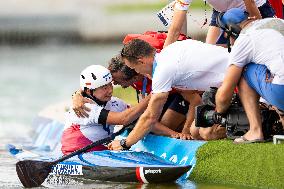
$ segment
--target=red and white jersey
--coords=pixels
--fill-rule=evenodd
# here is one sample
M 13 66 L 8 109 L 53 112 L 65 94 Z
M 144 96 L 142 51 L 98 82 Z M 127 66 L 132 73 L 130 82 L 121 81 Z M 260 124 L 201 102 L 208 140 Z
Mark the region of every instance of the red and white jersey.
M 107 110 L 115 112 L 121 112 L 128 108 L 129 107 L 125 102 L 118 98 L 114 97 L 112 97 L 110 101 L 109 100 L 105 106 L 106 107 L 100 106 L 97 104 L 88 104 L 90 103 L 85 104 L 85 105 L 92 110 L 89 113 L 89 117 L 85 118 L 78 118 L 72 108 L 70 111 L 66 113 L 66 118 L 65 129 L 69 128 L 72 125 L 79 125 L 80 129 L 84 136 L 91 140 L 91 141 L 95 141 L 99 139 L 107 137 L 109 134 L 113 133 L 113 126 L 107 125 L 109 124 L 104 125 L 101 123 L 101 119 L 105 121 L 107 117 L 104 117 L 103 113 L 104 115 L 105 110 Z

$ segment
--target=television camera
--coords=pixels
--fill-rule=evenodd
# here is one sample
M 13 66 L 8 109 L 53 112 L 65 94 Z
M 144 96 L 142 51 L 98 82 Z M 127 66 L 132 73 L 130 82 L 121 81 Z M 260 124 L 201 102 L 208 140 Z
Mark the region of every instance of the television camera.
M 204 92 L 202 97 L 203 105 L 196 106 L 195 115 L 195 123 L 196 127 L 203 127 L 205 128 L 213 126 L 215 124 L 219 124 L 226 128 L 226 133 L 228 138 L 233 139 L 243 135 L 249 130 L 249 122 L 244 109 L 237 94 L 238 93 L 234 93 L 230 106 L 225 114 L 220 114 L 215 111 L 215 96 L 218 88 L 212 88 L 208 91 Z M 276 111 L 264 106 L 260 106 L 261 108 L 262 127 L 265 140 L 271 139 L 273 135 L 278 134 L 283 134 L 283 128 L 281 123 L 280 118 Z

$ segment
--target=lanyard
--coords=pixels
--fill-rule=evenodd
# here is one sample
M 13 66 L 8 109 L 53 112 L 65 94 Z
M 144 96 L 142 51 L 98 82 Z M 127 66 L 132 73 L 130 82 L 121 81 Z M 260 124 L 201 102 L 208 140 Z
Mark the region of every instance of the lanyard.
M 154 75 L 157 64 L 156 60 L 154 60 L 152 68 L 152 77 L 153 79 Z
M 146 93 L 147 85 L 147 83 L 148 81 L 146 76 L 144 76 L 143 81 L 142 94 L 142 98 L 144 98 Z

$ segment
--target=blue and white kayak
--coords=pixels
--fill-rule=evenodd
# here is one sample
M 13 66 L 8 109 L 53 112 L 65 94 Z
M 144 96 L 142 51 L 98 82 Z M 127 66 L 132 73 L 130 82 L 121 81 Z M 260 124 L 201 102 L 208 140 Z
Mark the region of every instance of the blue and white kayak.
M 206 142 L 200 141 L 194 141 L 182 140 L 166 137 L 149 134 L 136 144 L 131 147 L 130 151 L 122 151 L 118 152 L 112 151 L 101 151 L 84 153 L 64 161 L 54 166 L 50 174 L 53 175 L 65 175 L 79 179 L 122 182 L 141 182 L 145 183 L 158 182 L 172 182 L 178 179 L 187 179 L 193 168 L 196 162 L 195 155 L 198 148 Z M 34 143 L 21 149 L 17 149 L 14 145 L 7 145 L 8 151 L 19 160 L 29 160 L 52 161 L 57 159 L 62 156 L 60 150 L 60 139 L 63 129 L 63 123 L 53 120 L 45 120 L 41 122 L 37 118 L 37 122 L 41 123 L 41 130 L 37 131 L 37 137 L 35 137 Z M 126 131 L 118 138 L 123 138 L 127 136 L 130 131 Z
M 166 160 L 162 158 L 146 152 L 142 152 L 126 151 L 122 152 L 106 151 L 101 151 L 99 152 L 91 152 L 82 154 L 75 158 L 56 165 L 50 174 L 59 175 L 67 175 L 72 177 L 81 178 L 92 180 L 108 181 L 121 182 L 140 182 L 144 183 L 171 182 L 175 181 L 191 169 L 193 167 L 190 165 L 184 166 L 180 166 Z

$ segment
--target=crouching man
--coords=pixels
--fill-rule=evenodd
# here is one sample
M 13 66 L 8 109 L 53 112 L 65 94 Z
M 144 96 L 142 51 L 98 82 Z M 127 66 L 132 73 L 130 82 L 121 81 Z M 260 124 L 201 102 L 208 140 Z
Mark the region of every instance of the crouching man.
M 231 42 L 233 45 L 229 58 L 229 66 L 224 80 L 216 95 L 216 111 L 220 113 L 226 112 L 230 104 L 234 89 L 238 85 L 239 93 L 241 100 L 249 121 L 250 127 L 249 131 L 242 137 L 235 139 L 234 143 L 243 143 L 260 142 L 264 140 L 262 129 L 261 116 L 259 106 L 259 101 L 260 97 L 264 98 L 268 103 L 276 107 L 282 113 L 284 109 L 284 35 L 284 24 L 283 20 L 275 18 L 268 18 L 256 21 L 249 19 L 244 11 L 240 9 L 231 9 L 225 13 L 221 13 L 218 18 L 218 24 L 230 37 Z
M 210 128 L 196 128 L 191 124 L 194 119 L 194 108 L 201 103 L 201 99 L 198 93 L 207 90 L 211 87 L 219 87 L 224 79 L 224 74 L 227 68 L 228 58 L 228 53 L 225 48 L 203 43 L 199 41 L 191 40 L 178 41 L 164 48 L 160 53 L 156 53 L 155 49 L 148 43 L 142 40 L 134 39 L 125 45 L 121 52 L 121 55 L 126 65 L 133 69 L 140 74 L 147 75 L 152 78 L 152 95 L 146 110 L 140 117 L 138 122 L 128 137 L 124 140 L 112 142 L 109 146 L 110 149 L 117 150 L 128 148 L 146 135 L 157 122 L 170 91 L 174 88 L 183 95 L 184 99 L 189 102 L 191 109 L 188 113 L 186 127 L 190 130 L 190 134 L 195 138 L 202 138 L 208 140 L 218 139 L 226 137 L 225 133 L 225 129 L 217 126 Z M 208 58 L 204 59 L 204 55 L 210 56 Z

